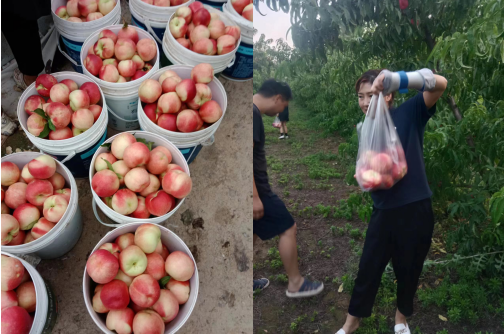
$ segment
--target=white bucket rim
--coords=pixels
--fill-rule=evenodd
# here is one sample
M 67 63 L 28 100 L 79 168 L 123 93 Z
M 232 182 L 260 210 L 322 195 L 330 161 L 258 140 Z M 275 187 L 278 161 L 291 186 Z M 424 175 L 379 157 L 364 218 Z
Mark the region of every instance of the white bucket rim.
M 56 172 L 60 173 L 63 176 L 71 191 L 70 198 L 67 209 L 62 217 L 51 230 L 41 237 L 28 243 L 14 246 L 3 245 L 1 249 L 14 254 L 24 254 L 35 253 L 51 244 L 70 223 L 76 212 L 78 207 L 78 188 L 72 173 L 70 171 L 64 164 L 55 159 L 57 167 Z M 29 156 L 26 164 L 33 159 L 41 155 L 41 153 L 33 152 L 22 152 L 18 153 L 15 153 L 2 157 L 2 161 L 9 161 L 14 157 Z
M 26 121 L 22 121 L 21 113 L 26 114 L 23 101 L 26 101 L 27 98 L 32 95 L 39 95 L 32 90 L 35 89 L 35 81 L 24 91 L 19 99 L 17 110 L 18 119 L 21 126 L 26 135 L 31 142 L 40 149 L 39 145 L 43 147 L 42 150 L 56 154 L 51 148 L 63 147 L 76 145 L 78 148 L 70 149 L 66 152 L 58 153 L 63 155 L 72 153 L 73 152 L 82 152 L 95 144 L 96 140 L 90 142 L 79 147 L 79 143 L 84 139 L 83 135 L 96 134 L 97 141 L 103 134 L 101 128 L 106 129 L 106 125 L 108 121 L 107 105 L 104 94 L 99 85 L 97 85 L 100 91 L 102 106 L 102 111 L 98 119 L 94 122 L 93 126 L 83 133 L 68 139 L 60 140 L 53 140 L 40 138 L 30 133 L 27 128 Z M 53 76 L 60 82 L 65 79 L 72 79 L 73 76 L 89 81 L 89 77 L 76 72 L 64 71 L 50 74 Z
M 194 301 L 190 306 L 188 312 L 185 316 L 182 321 L 171 333 L 176 333 L 187 321 L 191 315 L 196 305 L 199 292 L 199 275 L 196 261 L 191 251 L 185 242 L 176 234 L 165 226 L 159 226 L 163 234 L 172 234 L 180 244 L 186 253 L 194 262 L 195 270 L 193 275 L 190 280 L 194 281 L 195 287 L 191 286 L 190 294 L 194 294 L 196 297 Z M 87 273 L 87 265 L 84 270 L 83 281 L 83 293 L 86 306 L 88 312 L 95 323 L 104 333 L 114 334 L 115 333 L 103 327 L 96 321 L 101 317 L 93 309 L 90 295 L 91 291 L 89 285 L 93 282 Z M 130 232 L 134 233 L 138 227 L 147 222 L 128 222 L 108 232 L 96 245 L 90 254 L 94 253 L 102 245 L 113 239 L 112 234 L 119 229 L 124 233 Z M 166 323 L 165 325 L 165 332 L 166 330 Z
M 175 198 L 178 202 L 174 208 L 169 212 L 162 216 L 144 219 L 135 218 L 118 213 L 106 205 L 95 192 L 92 187 L 92 178 L 96 172 L 94 166 L 97 156 L 101 153 L 100 147 L 94 154 L 90 165 L 89 176 L 89 181 L 93 199 L 100 209 L 108 218 L 117 223 L 115 224 L 104 223 L 99 218 L 95 210 L 95 215 L 98 221 L 104 225 L 112 227 L 122 227 L 126 222 L 139 223 L 150 223 L 159 224 L 165 221 L 173 215 L 181 206 L 185 200 L 185 198 L 179 199 Z M 158 134 L 146 131 L 136 130 L 130 131 L 123 131 L 107 139 L 103 144 L 112 142 L 119 135 L 126 132 L 131 134 L 137 138 L 153 137 L 169 149 L 173 156 L 178 156 L 181 162 L 181 164 L 176 163 L 190 176 L 190 170 L 186 160 L 180 150 L 176 146 L 175 144 Z
M 139 87 L 143 81 L 150 78 L 152 74 L 159 65 L 160 53 L 158 44 L 155 42 L 157 52 L 154 64 L 151 64 L 152 60 L 148 62 L 152 65 L 152 69 L 147 72 L 144 76 L 126 83 L 112 83 L 101 80 L 100 78 L 93 75 L 83 66 L 82 67 L 85 75 L 90 78 L 102 88 L 106 90 L 106 93 L 110 95 L 109 89 L 114 89 L 118 90 L 127 89 L 134 89 Z M 121 29 L 124 25 L 109 25 L 101 28 L 87 37 L 83 44 L 80 55 L 81 64 L 84 64 L 84 60 L 87 56 L 88 50 L 89 49 L 86 45 L 92 42 L 94 46 L 98 36 L 102 30 L 108 29 L 116 33 L 115 30 Z M 156 42 L 156 40 L 146 31 L 134 25 L 128 25 L 134 28 L 139 34 L 145 37 L 138 40 L 148 38 Z
M 210 136 L 204 139 L 205 140 L 213 134 L 212 130 L 217 129 L 222 121 L 225 115 L 227 108 L 227 94 L 225 89 L 221 82 L 214 76 L 212 81 L 216 84 L 223 94 L 225 103 L 224 107 L 221 106 L 223 113 L 220 119 L 205 129 L 201 129 L 195 132 L 189 133 L 183 133 L 170 131 L 160 127 L 149 119 L 145 114 L 140 97 L 138 103 L 138 119 L 147 122 L 147 124 L 155 129 L 157 134 L 162 134 L 166 136 L 187 138 L 192 136 L 187 136 L 187 134 L 191 134 L 196 136 L 207 132 L 211 132 Z M 173 65 L 161 68 L 154 73 L 151 78 L 152 79 L 158 80 L 162 73 L 166 71 L 171 70 L 177 73 L 177 70 L 183 69 L 186 70 L 192 70 L 195 66 L 185 65 L 180 64 L 178 65 Z
M 229 13 L 230 15 L 235 21 L 238 25 L 242 31 L 242 35 L 245 35 L 246 38 L 251 39 L 253 38 L 253 28 L 254 30 L 253 22 L 246 19 L 235 10 L 231 3 L 231 1 L 226 1 L 225 5 L 223 7 L 223 12 L 227 14 Z M 244 32 L 245 30 L 246 34 Z
M 41 334 L 47 320 L 47 316 L 49 307 L 49 298 L 44 280 L 38 271 L 29 263 L 16 255 L 10 253 L 3 250 L 1 250 L 1 254 L 17 259 L 22 263 L 25 269 L 29 273 L 31 280 L 34 284 L 36 295 L 36 305 L 35 314 L 33 320 L 32 326 L 30 330 L 30 334 Z

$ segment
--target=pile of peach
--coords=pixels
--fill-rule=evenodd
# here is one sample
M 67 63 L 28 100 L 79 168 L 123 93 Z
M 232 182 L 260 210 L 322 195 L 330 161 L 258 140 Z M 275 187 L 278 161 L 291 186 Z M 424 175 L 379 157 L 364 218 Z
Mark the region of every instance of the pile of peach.
M 401 145 L 398 145 L 389 149 L 388 152 L 377 152 L 370 150 L 361 153 L 360 158 L 357 163 L 355 178 L 356 178 L 360 186 L 367 191 L 373 191 L 381 189 L 390 189 L 394 184 L 405 176 L 407 172 L 407 164 L 404 151 Z
M 224 22 L 219 19 L 219 15 L 215 13 L 210 14 L 208 10 L 204 8 L 201 2 L 196 1 L 187 7 L 182 7 L 178 8 L 169 24 L 169 29 L 174 38 L 184 47 L 200 54 L 209 55 L 223 55 L 231 52 L 236 48 L 236 44 L 240 37 L 241 32 L 239 27 L 235 26 L 225 26 Z
M 152 68 L 152 64 L 147 62 L 154 60 L 157 54 L 157 46 L 154 40 L 148 38 L 140 39 L 135 28 L 129 26 L 125 23 L 123 27 L 119 31 L 117 35 L 108 28 L 100 32 L 98 41 L 94 45 L 89 48 L 87 57 L 84 60 L 84 66 L 92 75 L 97 76 L 103 81 L 115 83 L 122 83 L 131 81 L 142 77 Z
M 197 131 L 203 129 L 216 122 L 221 118 L 223 113 L 221 107 L 216 101 L 212 100 L 212 93 L 207 84 L 213 80 L 213 69 L 211 65 L 206 63 L 201 63 L 194 67 L 191 72 L 191 79 L 186 79 L 182 80 L 174 71 L 167 70 L 160 76 L 158 81 L 151 79 L 144 81 L 139 88 L 139 98 L 144 103 L 143 110 L 148 118 L 162 128 L 170 131 L 187 133 Z
M 102 107 L 97 104 L 101 98 L 101 94 L 97 85 L 92 82 L 85 82 L 80 88 L 76 82 L 70 79 L 64 79 L 59 84 L 57 80 L 54 76 L 47 74 L 43 74 L 38 76 L 35 83 L 37 92 L 41 95 L 33 95 L 27 98 L 24 107 L 25 111 L 30 115 L 27 120 L 27 126 L 28 130 L 32 135 L 53 140 L 64 140 L 79 135 L 92 127 L 102 112 Z M 43 97 L 49 97 L 47 103 Z
M 179 305 L 186 303 L 189 299 L 190 289 L 189 281 L 195 272 L 195 266 L 193 261 L 186 253 L 179 251 L 169 252 L 167 248 L 161 241 L 161 230 L 154 224 L 144 224 L 136 229 L 135 234 L 129 233 L 119 236 L 114 243 L 105 243 L 89 257 L 86 266 L 87 273 L 97 285 L 92 300 L 93 310 L 99 313 L 108 313 L 106 317 L 106 325 L 108 329 L 124 334 L 163 334 L 165 330 L 165 324 L 173 320 L 179 312 Z
M 41 237 L 50 231 L 59 221 L 63 216 L 70 200 L 71 188 L 65 188 L 65 180 L 63 176 L 56 172 L 56 161 L 48 155 L 41 155 L 24 166 L 21 172 L 17 165 L 11 162 L 1 162 L 1 183 L 2 187 L 1 194 L 1 245 L 17 245 L 29 243 Z M 5 186 L 7 190 L 3 191 Z
M 27 334 L 30 332 L 36 308 L 36 293 L 34 285 L 28 272 L 23 265 L 18 259 L 10 257 L 6 255 L 1 255 L 1 334 Z
M 70 22 L 87 22 L 95 20 L 102 18 L 113 10 L 116 4 L 116 0 L 68 0 L 67 4 L 56 9 L 55 14 L 61 18 Z
M 170 164 L 172 160 L 171 152 L 163 146 L 158 146 L 150 151 L 147 145 L 138 141 L 131 133 L 121 133 L 112 141 L 110 153 L 102 153 L 97 156 L 94 165 L 96 172 L 92 178 L 91 185 L 95 193 L 111 208 L 118 213 L 136 218 L 148 218 L 152 216 L 163 216 L 176 207 L 176 199 L 182 199 L 190 193 L 192 186 L 192 181 L 189 175 L 179 166 L 175 164 Z
M 162 7 L 178 6 L 190 0 L 140 0 L 143 2 L 152 5 Z
M 253 22 L 253 0 L 231 0 L 232 7 L 234 8 L 237 13 L 246 19 Z

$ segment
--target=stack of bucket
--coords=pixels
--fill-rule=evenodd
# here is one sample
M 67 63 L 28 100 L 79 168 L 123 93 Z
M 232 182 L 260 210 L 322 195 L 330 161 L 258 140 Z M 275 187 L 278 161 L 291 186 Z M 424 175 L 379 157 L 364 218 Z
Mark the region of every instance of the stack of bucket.
M 24 91 L 20 98 L 17 109 L 17 114 L 19 122 L 22 128 L 30 141 L 41 151 L 51 155 L 56 159 L 65 164 L 70 170 L 74 177 L 81 178 L 87 177 L 93 154 L 106 138 L 108 117 L 107 106 L 103 92 L 100 89 L 101 98 L 98 104 L 102 106 L 102 112 L 92 127 L 82 134 L 65 140 L 52 140 L 39 138 L 28 131 L 27 122 L 29 115 L 25 112 L 24 107 L 26 100 L 32 95 L 38 95 L 34 82 Z M 52 74 L 59 82 L 65 79 L 70 79 L 76 82 L 79 86 L 91 80 L 87 76 L 73 72 L 60 72 Z
M 247 81 L 253 79 L 253 22 L 246 19 L 236 12 L 232 5 L 231 0 L 228 0 L 223 7 L 223 12 L 229 15 L 237 24 L 241 30 L 241 42 L 237 51 L 235 60 L 233 65 L 225 69 L 222 74 L 227 78 L 234 81 Z
M 96 31 L 100 31 L 105 27 L 119 23 L 121 16 L 121 7 L 120 0 L 118 0 L 113 10 L 102 18 L 88 22 L 71 22 L 61 18 L 55 14 L 56 8 L 67 5 L 67 0 L 52 0 L 51 2 L 52 16 L 55 26 L 63 41 L 65 52 L 58 44 L 60 52 L 72 63 L 72 65 L 75 71 L 83 73 L 82 63 L 80 58 L 81 50 L 83 46 L 83 42 L 87 39 L 89 35 Z
M 83 66 L 84 74 L 96 83 L 102 90 L 106 100 L 109 114 L 109 126 L 115 130 L 124 131 L 138 129 L 139 126 L 137 114 L 138 96 L 138 90 L 143 81 L 151 77 L 154 72 L 159 68 L 159 48 L 157 48 L 157 56 L 151 61 L 152 69 L 139 79 L 124 83 L 113 83 L 104 81 L 93 75 Z M 80 55 L 81 63 L 87 57 L 88 49 L 98 40 L 98 36 L 103 29 L 108 29 L 117 34 L 123 25 L 114 25 L 101 28 L 90 35 L 84 42 Z M 138 32 L 139 40 L 147 38 L 153 40 L 155 39 L 146 31 L 137 27 L 133 27 Z
M 239 48 L 237 46 L 232 52 L 222 55 L 203 55 L 192 51 L 184 47 L 179 43 L 178 43 L 169 30 L 169 26 L 167 25 L 163 40 L 163 49 L 164 53 L 170 62 L 175 65 L 182 64 L 194 66 L 203 63 L 211 64 L 215 73 L 219 73 L 223 71 L 234 64 L 235 60 L 235 54 Z M 211 13 L 217 13 L 226 26 L 233 26 L 237 24 L 232 20 L 230 16 L 218 10 L 207 5 L 203 6 Z M 175 16 L 172 14 L 168 21 L 169 22 Z M 240 46 L 241 39 L 236 43 Z
M 218 121 L 207 128 L 195 132 L 189 133 L 175 132 L 164 129 L 160 127 L 146 116 L 139 99 L 138 106 L 139 110 L 138 115 L 141 129 L 147 131 L 160 135 L 174 144 L 181 151 L 188 163 L 193 161 L 203 146 L 209 145 L 213 144 L 213 136 L 220 125 L 225 115 L 227 107 L 227 97 L 226 92 L 222 84 L 214 77 L 208 85 L 212 93 L 212 100 L 215 100 L 220 106 L 223 112 L 222 116 Z M 160 69 L 154 73 L 151 79 L 158 80 L 162 73 L 168 70 L 174 71 L 183 79 L 191 78 L 190 74 L 193 67 L 185 65 L 174 65 Z

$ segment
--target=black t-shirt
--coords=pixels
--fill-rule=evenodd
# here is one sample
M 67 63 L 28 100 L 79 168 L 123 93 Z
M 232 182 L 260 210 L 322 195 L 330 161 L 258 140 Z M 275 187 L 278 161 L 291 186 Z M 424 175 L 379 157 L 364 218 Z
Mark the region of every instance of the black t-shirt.
M 263 124 L 262 116 L 258 108 L 253 104 L 253 139 L 254 143 L 253 154 L 253 166 L 254 178 L 259 196 L 267 196 L 272 194 L 268 179 L 266 158 L 264 149 L 265 139 L 264 125 Z
M 428 121 L 434 114 L 436 110 L 436 104 L 428 110 L 421 92 L 396 108 L 391 109 L 390 113 L 405 153 L 408 169 L 407 174 L 390 189 L 371 192 L 371 196 L 374 202 L 375 207 L 381 209 L 387 209 L 399 207 L 410 203 L 428 198 L 432 196 L 432 192 L 429 187 L 425 170 L 423 151 L 423 142 L 425 127 Z

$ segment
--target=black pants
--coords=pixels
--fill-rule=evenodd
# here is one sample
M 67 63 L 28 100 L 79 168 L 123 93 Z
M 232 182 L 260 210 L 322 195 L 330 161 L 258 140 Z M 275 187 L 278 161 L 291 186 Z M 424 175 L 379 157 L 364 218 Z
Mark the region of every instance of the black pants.
M 44 68 L 38 25 L 36 19 L 30 20 L 23 18 L 14 13 L 2 11 L 2 32 L 7 40 L 17 62 L 19 69 L 24 75 L 35 76 L 42 72 Z
M 370 317 L 372 309 L 385 267 L 391 258 L 397 281 L 397 306 L 400 312 L 406 316 L 410 316 L 413 312 L 413 299 L 417 289 L 419 277 L 423 267 L 423 263 L 430 247 L 434 224 L 434 220 L 431 199 L 429 198 L 392 209 L 380 209 L 374 208 L 367 232 L 362 256 L 359 265 L 359 269 L 349 308 L 349 314 L 356 317 Z

